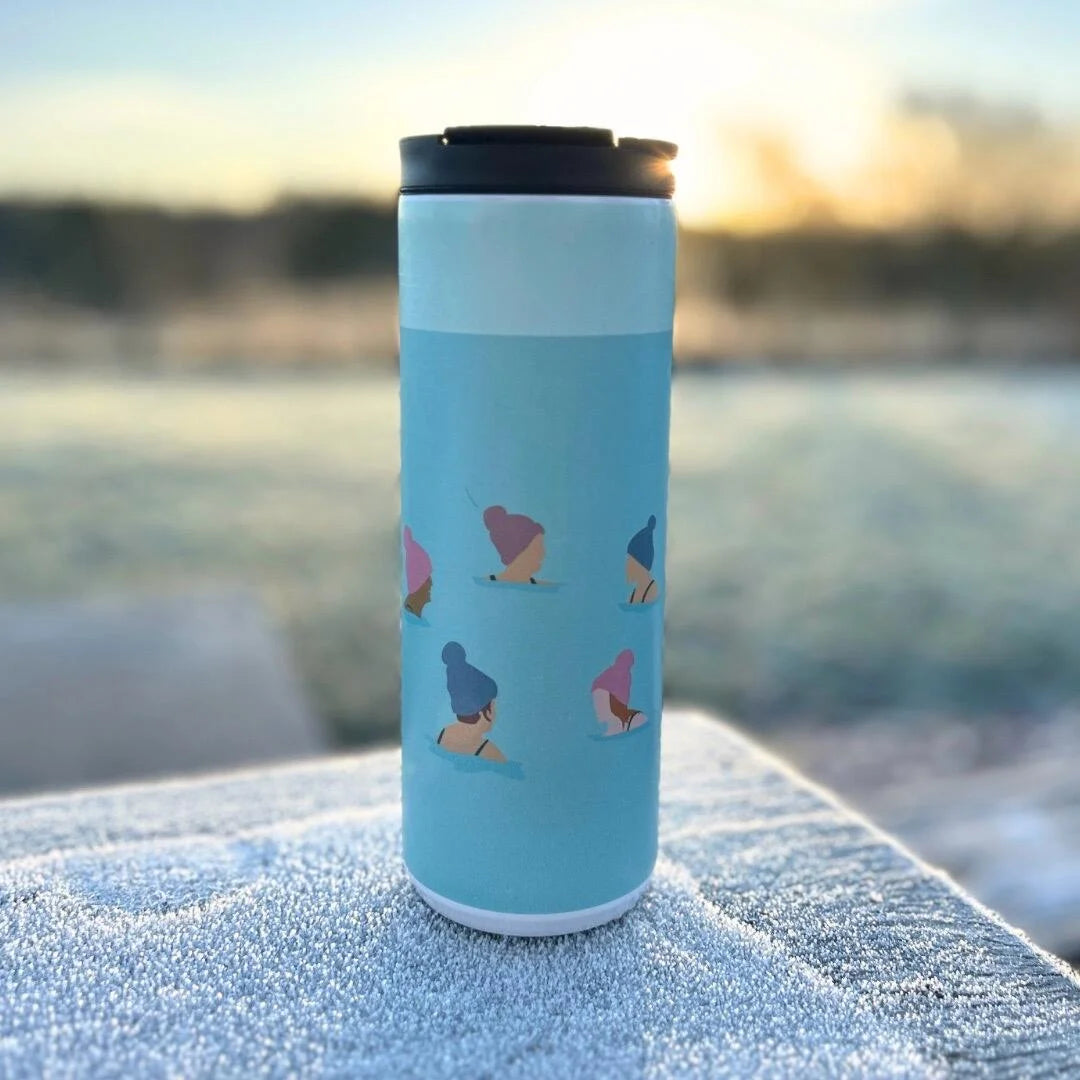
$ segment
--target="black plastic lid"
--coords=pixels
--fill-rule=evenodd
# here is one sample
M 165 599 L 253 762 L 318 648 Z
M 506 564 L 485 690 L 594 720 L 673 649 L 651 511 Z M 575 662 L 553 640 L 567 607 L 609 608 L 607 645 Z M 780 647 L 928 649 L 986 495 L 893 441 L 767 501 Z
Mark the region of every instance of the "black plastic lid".
M 677 154 L 676 144 L 655 139 L 615 138 L 610 129 L 580 127 L 511 126 L 448 127 L 443 134 L 414 136 L 401 139 L 402 194 L 470 193 L 485 194 L 601 195 L 671 198 L 675 181 L 669 163 Z

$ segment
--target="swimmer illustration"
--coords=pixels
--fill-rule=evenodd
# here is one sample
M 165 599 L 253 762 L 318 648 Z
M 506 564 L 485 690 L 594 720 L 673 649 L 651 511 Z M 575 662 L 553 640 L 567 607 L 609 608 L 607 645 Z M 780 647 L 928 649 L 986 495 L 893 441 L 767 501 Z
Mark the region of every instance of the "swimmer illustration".
M 602 734 L 609 736 L 622 734 L 642 726 L 648 722 L 648 717 L 640 711 L 629 707 L 631 692 L 631 670 L 635 661 L 633 651 L 624 648 L 616 657 L 613 663 L 594 679 L 591 690 L 593 703 L 598 722 L 606 726 Z
M 403 605 L 405 610 L 418 618 L 422 616 L 423 609 L 431 601 L 432 585 L 432 563 L 427 551 L 414 539 L 411 527 L 405 526 L 403 530 L 403 539 L 406 586 L 407 594 Z
M 496 716 L 497 685 L 492 678 L 467 662 L 465 648 L 453 640 L 445 645 L 441 655 L 446 668 L 446 678 L 451 708 L 458 718 L 439 732 L 436 741 L 443 749 L 459 754 L 478 757 L 495 762 L 507 762 L 504 754 L 489 738 Z
M 654 544 L 655 516 L 650 516 L 645 527 L 636 532 L 627 545 L 626 572 L 626 579 L 633 587 L 628 600 L 629 605 L 655 603 L 660 595 L 660 585 L 651 574 L 655 556 Z
M 543 526 L 525 514 L 509 513 L 501 505 L 493 505 L 483 511 L 483 520 L 491 539 L 505 568 L 502 572 L 489 575 L 489 581 L 548 586 L 552 583 L 536 579 L 546 555 Z

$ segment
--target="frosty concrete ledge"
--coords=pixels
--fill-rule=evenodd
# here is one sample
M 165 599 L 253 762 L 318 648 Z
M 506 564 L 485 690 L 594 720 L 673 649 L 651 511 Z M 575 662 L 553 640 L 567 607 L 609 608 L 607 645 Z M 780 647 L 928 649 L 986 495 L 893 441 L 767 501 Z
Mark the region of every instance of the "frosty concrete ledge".
M 1033 1076 L 1065 1073 L 1080 1060 L 1080 987 L 1069 971 L 894 844 L 719 723 L 691 713 L 668 712 L 665 735 L 662 853 L 653 886 L 622 921 L 583 935 L 539 941 L 501 939 L 464 930 L 429 912 L 408 885 L 398 857 L 398 756 L 393 750 L 205 778 L 7 802 L 0 811 L 0 1076 L 52 1075 L 611 1076 Z

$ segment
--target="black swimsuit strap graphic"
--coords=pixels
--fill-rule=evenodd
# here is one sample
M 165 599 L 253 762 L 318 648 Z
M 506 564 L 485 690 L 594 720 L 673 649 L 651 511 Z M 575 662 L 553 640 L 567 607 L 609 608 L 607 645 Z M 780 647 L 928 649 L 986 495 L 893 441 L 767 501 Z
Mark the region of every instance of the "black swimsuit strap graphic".
M 484 748 L 490 740 L 484 739 L 472 756 L 480 756 Z M 442 739 L 445 733 L 445 728 L 439 731 L 439 733 L 436 740 L 437 744 L 441 746 Z
M 631 604 L 638 603 L 644 603 L 654 585 L 656 584 L 655 579 L 650 579 L 650 581 L 642 593 L 639 601 L 637 598 L 637 586 L 633 589 L 628 602 Z

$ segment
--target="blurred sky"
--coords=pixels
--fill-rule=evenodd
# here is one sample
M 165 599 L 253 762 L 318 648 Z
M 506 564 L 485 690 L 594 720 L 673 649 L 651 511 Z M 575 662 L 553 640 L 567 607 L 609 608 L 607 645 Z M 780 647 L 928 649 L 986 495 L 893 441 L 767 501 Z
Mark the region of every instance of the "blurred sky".
M 1080 4 L 1065 0 L 755 0 L 692 4 L 594 0 L 517 5 L 491 0 L 416 0 L 398 5 L 364 0 L 222 0 L 165 6 L 133 0 L 62 0 L 41 4 L 0 1 L 0 193 L 83 194 L 193 205 L 258 207 L 286 192 L 355 192 L 390 197 L 396 184 L 398 136 L 460 123 L 511 122 L 580 123 L 614 127 L 618 132 L 676 139 L 684 149 L 678 166 L 680 211 L 691 223 L 763 228 L 818 217 L 863 224 L 897 225 L 948 215 L 993 227 L 1027 216 L 1057 224 L 1080 220 L 1080 82 L 1077 72 Z

